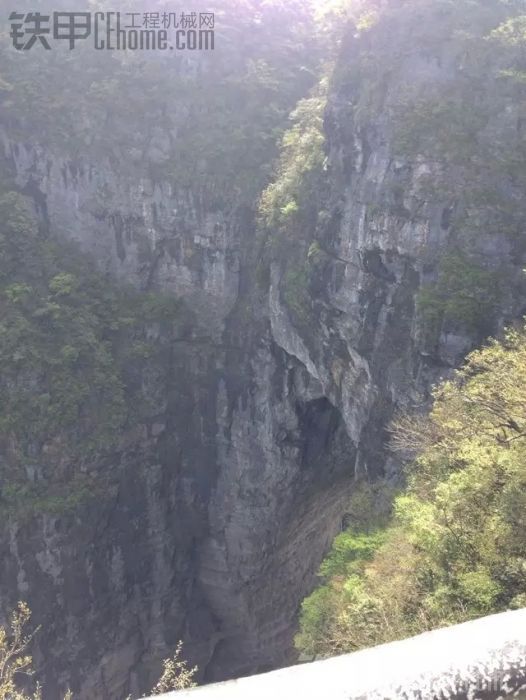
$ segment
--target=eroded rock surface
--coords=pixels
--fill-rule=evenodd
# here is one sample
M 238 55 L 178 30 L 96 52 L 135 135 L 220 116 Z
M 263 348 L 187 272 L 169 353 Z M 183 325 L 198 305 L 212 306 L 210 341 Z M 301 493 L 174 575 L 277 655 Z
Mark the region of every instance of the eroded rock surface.
M 431 384 L 452 368 L 481 337 L 462 329 L 443 333 L 431 350 L 424 342 L 415 299 L 422 284 L 436 275 L 438 262 L 452 235 L 448 219 L 462 197 L 425 193 L 429 181 L 445 179 L 435 162 L 401 158 L 393 152 L 393 131 L 388 108 L 403 86 L 455 81 L 463 67 L 447 46 L 431 51 L 416 43 L 385 79 L 382 108 L 358 114 L 361 87 L 343 81 L 330 91 L 325 121 L 328 163 L 326 174 L 327 194 L 319 197 L 325 223 L 304 234 L 307 244 L 314 236 L 322 248 L 322 261 L 310 279 L 308 319 L 301 322 L 287 304 L 283 291 L 288 267 L 307 254 L 300 245 L 293 255 L 271 263 L 263 285 L 256 282 L 257 235 L 253 212 L 244 207 L 220 208 L 209 206 L 193 193 L 147 177 L 114 172 L 110 161 L 68 160 L 39 145 L 17 142 L 5 131 L 2 143 L 21 190 L 33 198 L 44 233 L 73 240 L 103 269 L 143 290 L 161 290 L 184 299 L 193 319 L 179 339 L 174 339 L 163 365 L 151 368 L 149 395 L 158 406 L 157 415 L 128 438 L 120 451 L 99 467 L 106 477 L 104 494 L 64 516 L 40 515 L 25 521 L 12 520 L 0 540 L 1 570 L 0 595 L 7 600 L 27 599 L 43 629 L 37 640 L 36 663 L 48 699 L 70 684 L 78 700 L 112 700 L 150 688 L 164 659 L 182 637 L 187 655 L 207 681 L 269 669 L 293 661 L 292 639 L 299 602 L 312 589 L 319 563 L 342 524 L 356 477 L 397 476 L 400 463 L 387 449 L 387 425 L 396 408 L 425 403 Z M 517 317 L 522 309 L 524 253 L 520 245 L 489 229 L 476 243 L 493 268 L 504 269 L 507 282 L 490 333 Z M 353 61 L 354 44 L 351 36 L 340 60 L 344 66 Z M 514 107 L 502 106 L 508 120 L 512 120 Z M 481 138 L 492 139 L 491 123 Z

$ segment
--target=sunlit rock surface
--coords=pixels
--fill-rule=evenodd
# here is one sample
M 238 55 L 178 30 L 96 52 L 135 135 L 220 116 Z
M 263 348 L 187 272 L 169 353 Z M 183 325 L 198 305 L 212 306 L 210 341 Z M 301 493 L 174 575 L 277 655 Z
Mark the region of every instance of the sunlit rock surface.
M 164 365 L 153 367 L 148 397 L 158 408 L 151 425 L 145 425 L 110 463 L 99 465 L 111 482 L 96 503 L 65 516 L 37 515 L 30 521 L 12 522 L 0 538 L 0 596 L 8 609 L 20 598 L 29 600 L 41 632 L 35 640 L 35 660 L 46 700 L 54 700 L 70 685 L 77 700 L 116 700 L 151 687 L 180 638 L 190 662 L 199 664 L 201 681 L 215 681 L 282 666 L 295 660 L 292 644 L 300 601 L 312 590 L 321 559 L 342 526 L 356 477 L 397 476 L 400 462 L 389 452 L 386 426 L 397 408 L 425 401 L 430 385 L 453 368 L 480 338 L 461 333 L 442 336 L 433 354 L 422 348 L 415 298 L 423 282 L 435 274 L 437 261 L 450 235 L 447 213 L 452 203 L 425 192 L 424 185 L 438 176 L 435 163 L 408 164 L 393 156 L 387 113 L 373 114 L 358 126 L 355 111 L 361 96 L 345 83 L 330 90 L 324 128 L 327 144 L 326 228 L 316 233 L 326 256 L 314 288 L 308 289 L 310 317 L 300 325 L 285 300 L 286 271 L 304 252 L 298 249 L 273 265 L 262 283 L 257 282 L 259 246 L 253 209 L 212 206 L 190 189 L 179 190 L 136 173 L 132 163 L 123 175 L 106 158 L 92 163 L 87 153 L 73 160 L 3 134 L 2 146 L 21 190 L 32 198 L 44 233 L 73 240 L 108 273 L 143 290 L 159 290 L 182 297 L 192 311 L 192 323 L 173 343 Z M 390 72 L 384 88 L 387 100 L 407 84 L 454 81 L 461 71 L 444 46 L 431 58 L 427 46 L 408 44 L 405 61 Z M 524 249 L 511 250 L 501 235 L 489 231 L 476 242 L 505 273 L 507 285 L 494 330 L 519 317 L 525 301 L 516 291 L 525 263 Z M 388 663 L 386 652 L 365 652 L 354 660 L 383 656 L 374 673 L 398 669 L 396 649 L 409 649 L 421 660 L 413 668 L 426 668 L 420 641 L 392 647 L 394 659 Z M 365 665 L 352 660 L 357 696 L 367 688 Z M 325 684 L 335 671 L 345 675 L 345 659 L 323 662 Z M 310 678 L 319 665 L 267 677 L 270 683 L 291 673 Z M 343 67 L 353 61 L 352 40 L 340 59 Z M 322 690 L 304 689 L 305 697 L 331 697 Z M 267 696 L 301 695 L 293 684 L 284 695 L 269 689 Z M 217 690 L 197 692 L 236 692 L 246 681 Z

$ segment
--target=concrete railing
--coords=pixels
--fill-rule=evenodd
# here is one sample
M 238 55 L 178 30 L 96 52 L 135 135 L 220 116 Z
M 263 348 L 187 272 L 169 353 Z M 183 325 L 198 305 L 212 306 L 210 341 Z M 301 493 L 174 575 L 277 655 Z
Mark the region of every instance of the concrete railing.
M 469 699 L 526 698 L 526 609 L 496 615 L 460 625 L 423 634 L 417 637 L 333 658 L 300 665 L 268 673 L 165 695 L 164 700 L 299 700 L 398 700 Z

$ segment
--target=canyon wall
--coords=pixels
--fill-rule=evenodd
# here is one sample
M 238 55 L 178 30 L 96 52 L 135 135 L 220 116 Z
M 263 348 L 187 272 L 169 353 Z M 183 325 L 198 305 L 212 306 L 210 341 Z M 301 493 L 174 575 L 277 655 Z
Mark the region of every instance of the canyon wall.
M 294 660 L 292 641 L 299 602 L 312 590 L 318 565 L 343 523 L 354 486 L 360 479 L 399 479 L 400 460 L 389 451 L 387 425 L 397 409 L 425 405 L 432 383 L 455 367 L 469 349 L 520 316 L 524 307 L 524 238 L 521 228 L 514 237 L 494 223 L 494 205 L 466 201 L 466 162 L 431 157 L 423 148 L 415 156 L 400 136 L 400 97 L 406 90 L 457 89 L 473 66 L 462 42 L 451 41 L 451 17 L 439 15 L 425 21 L 443 24 L 444 36 L 433 42 L 391 24 L 396 38 L 389 48 L 382 23 L 359 39 L 351 27 L 330 80 L 323 126 L 326 159 L 323 166 L 323 188 L 311 193 L 314 215 L 278 256 L 266 255 L 266 231 L 258 224 L 254 204 L 207 202 L 198 186 L 180 186 L 86 152 L 71 158 L 34 138 L 22 139 L 6 124 L 1 132 L 5 159 L 20 192 L 32 200 L 43 235 L 71 241 L 105 273 L 140 290 L 161 292 L 181 299 L 186 315 L 178 336 L 163 340 L 162 360 L 145 368 L 141 386 L 156 410 L 120 440 L 119 448 L 87 468 L 104 487 L 70 511 L 7 518 L 0 542 L 2 565 L 0 592 L 3 608 L 25 598 L 42 628 L 35 641 L 35 660 L 46 698 L 55 698 L 69 685 L 79 699 L 113 700 L 147 690 L 157 677 L 161 662 L 183 638 L 186 657 L 199 665 L 201 680 L 213 681 L 274 668 Z M 499 279 L 499 291 L 482 325 L 447 319 L 430 333 L 417 299 L 421 289 L 440 280 L 442 258 L 461 241 L 478 268 Z M 475 130 L 480 145 L 504 142 L 512 151 L 522 134 L 521 108 L 513 92 Z M 485 105 L 497 81 L 478 65 L 477 76 L 485 81 L 472 100 Z M 376 53 L 384 60 L 381 76 L 360 73 L 364 53 Z M 482 164 L 482 182 L 491 191 L 499 175 Z M 510 175 L 505 194 L 512 203 L 520 198 L 520 187 Z M 160 129 L 155 141 L 160 152 L 169 136 Z M 298 266 L 306 271 L 290 289 Z M 457 136 L 445 132 L 449 146 Z M 157 161 L 156 149 L 144 157 Z M 426 123 L 424 114 L 411 129 Z

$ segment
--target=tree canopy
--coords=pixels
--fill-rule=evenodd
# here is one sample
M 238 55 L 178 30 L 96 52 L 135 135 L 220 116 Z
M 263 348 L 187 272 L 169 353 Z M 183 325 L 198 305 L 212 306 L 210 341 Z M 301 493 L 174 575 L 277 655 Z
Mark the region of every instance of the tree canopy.
M 376 533 L 345 532 L 337 541 L 330 556 L 320 570 L 325 583 L 304 601 L 297 645 L 303 651 L 322 655 L 348 651 L 409 636 L 433 628 L 461 622 L 475 617 L 526 605 L 526 330 L 510 330 L 502 341 L 495 340 L 470 355 L 462 369 L 435 389 L 432 412 L 426 417 L 402 416 L 393 423 L 393 441 L 396 448 L 418 452 L 408 469 L 408 488 L 395 499 L 393 517 L 388 527 Z

